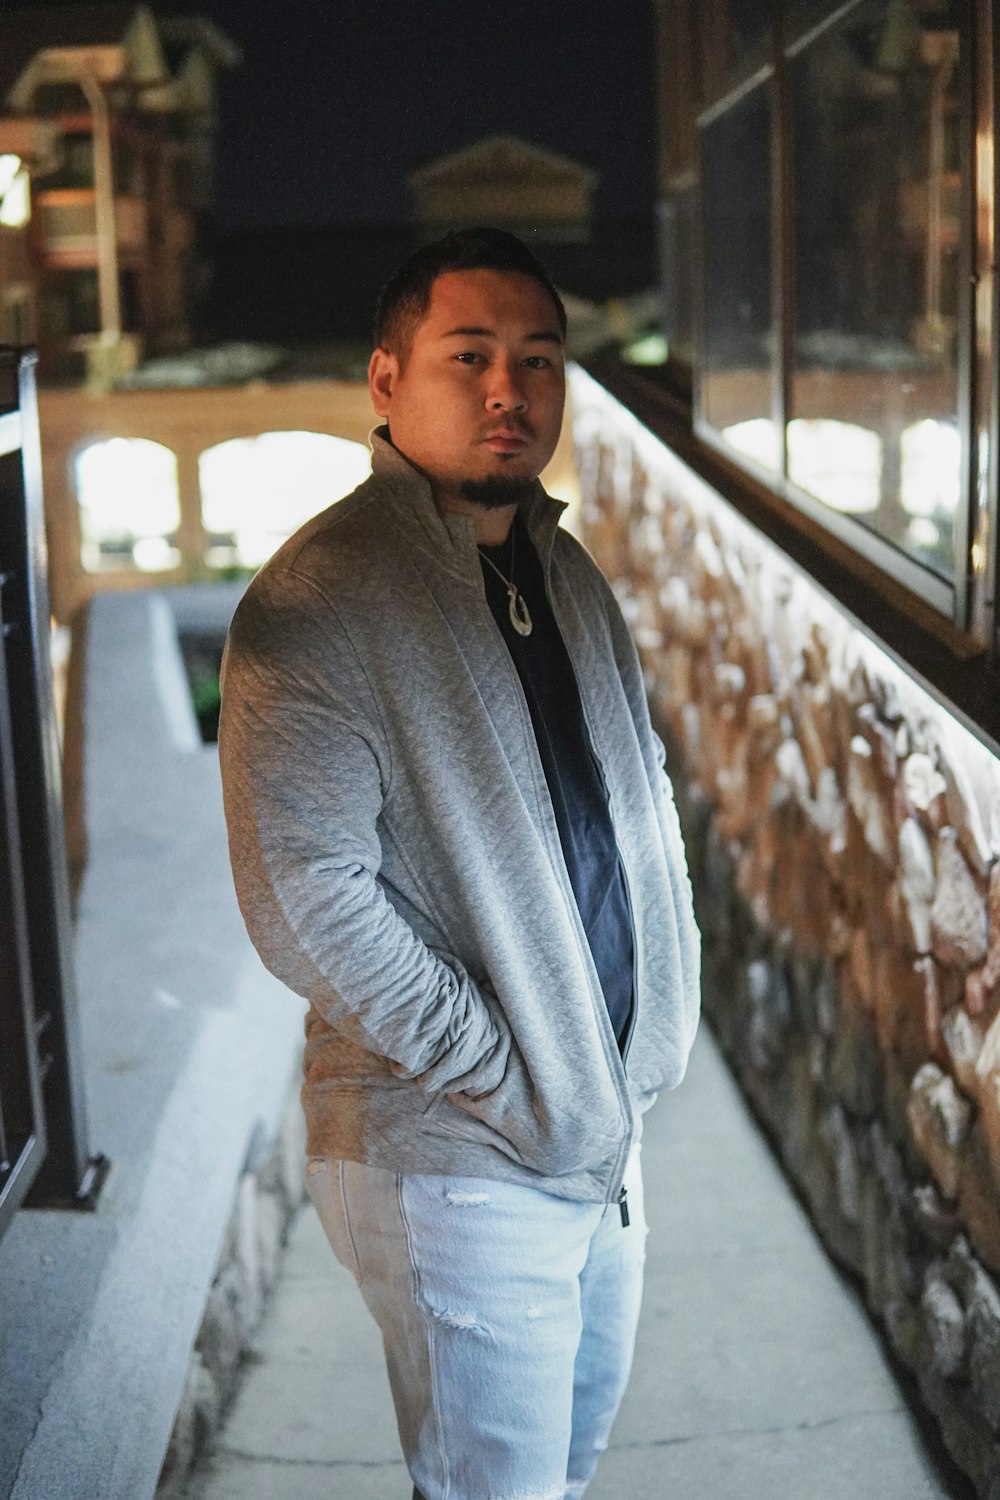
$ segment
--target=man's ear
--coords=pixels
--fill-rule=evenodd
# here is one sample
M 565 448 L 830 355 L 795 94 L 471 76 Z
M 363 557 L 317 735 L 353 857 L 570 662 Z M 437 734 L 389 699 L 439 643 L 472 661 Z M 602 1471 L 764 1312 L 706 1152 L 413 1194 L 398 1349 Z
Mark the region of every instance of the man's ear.
M 386 349 L 379 347 L 373 352 L 369 366 L 369 388 L 374 409 L 379 416 L 389 417 L 392 396 L 398 376 L 398 361 L 396 356 Z

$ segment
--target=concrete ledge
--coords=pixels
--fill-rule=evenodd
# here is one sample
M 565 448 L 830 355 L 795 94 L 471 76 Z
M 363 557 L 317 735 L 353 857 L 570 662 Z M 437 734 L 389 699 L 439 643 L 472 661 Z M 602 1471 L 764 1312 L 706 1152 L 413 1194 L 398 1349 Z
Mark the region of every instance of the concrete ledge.
M 227 860 L 216 752 L 199 741 L 177 647 L 176 618 L 191 628 L 225 630 L 239 590 L 210 587 L 167 593 L 98 595 L 89 607 L 83 695 L 84 805 L 89 856 L 80 895 L 76 944 L 84 1069 L 91 1149 L 109 1155 L 113 1167 L 94 1214 L 22 1210 L 0 1247 L 0 1493 L 19 1500 L 139 1500 L 154 1494 L 241 1179 L 271 1156 L 297 1075 L 303 1004 L 264 972 L 247 940 L 232 892 Z

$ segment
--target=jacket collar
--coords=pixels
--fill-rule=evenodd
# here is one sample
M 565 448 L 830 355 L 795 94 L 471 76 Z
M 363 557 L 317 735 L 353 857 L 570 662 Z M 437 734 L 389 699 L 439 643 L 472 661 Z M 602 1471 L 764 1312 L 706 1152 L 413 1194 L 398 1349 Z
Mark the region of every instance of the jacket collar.
M 373 476 L 393 504 L 409 533 L 451 571 L 479 584 L 481 576 L 473 519 L 469 516 L 441 512 L 434 502 L 429 481 L 392 445 L 386 425 L 373 430 L 370 436 Z M 565 503 L 550 497 L 537 479 L 520 513 L 546 573 L 554 538 Z

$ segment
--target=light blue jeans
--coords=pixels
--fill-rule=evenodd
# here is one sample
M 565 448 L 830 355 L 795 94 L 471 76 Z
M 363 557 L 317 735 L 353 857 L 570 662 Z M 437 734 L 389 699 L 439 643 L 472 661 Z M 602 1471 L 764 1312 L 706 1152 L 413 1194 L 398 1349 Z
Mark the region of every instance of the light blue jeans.
M 583 1494 L 606 1444 L 630 1371 L 640 1304 L 646 1229 L 637 1145 L 626 1169 L 630 1226 L 624 1228 L 618 1206 L 565 1200 L 526 1186 L 479 1178 L 399 1174 L 346 1161 L 311 1158 L 305 1181 L 336 1256 L 353 1274 L 383 1337 L 402 1448 L 411 1477 L 424 1500 L 574 1500 Z

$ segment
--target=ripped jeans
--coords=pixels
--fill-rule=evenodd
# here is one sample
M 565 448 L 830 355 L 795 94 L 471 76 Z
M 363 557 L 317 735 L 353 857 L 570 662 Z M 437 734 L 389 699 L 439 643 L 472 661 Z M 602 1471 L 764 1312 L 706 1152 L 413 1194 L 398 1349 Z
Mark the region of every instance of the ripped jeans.
M 574 1500 L 583 1495 L 606 1443 L 628 1379 L 639 1312 L 646 1231 L 637 1145 L 627 1168 L 629 1227 L 623 1227 L 619 1207 L 562 1199 L 529 1187 L 488 1179 L 396 1173 L 351 1162 L 311 1158 L 305 1181 L 337 1258 L 352 1272 L 382 1333 L 402 1449 L 418 1496 L 440 1500 Z

